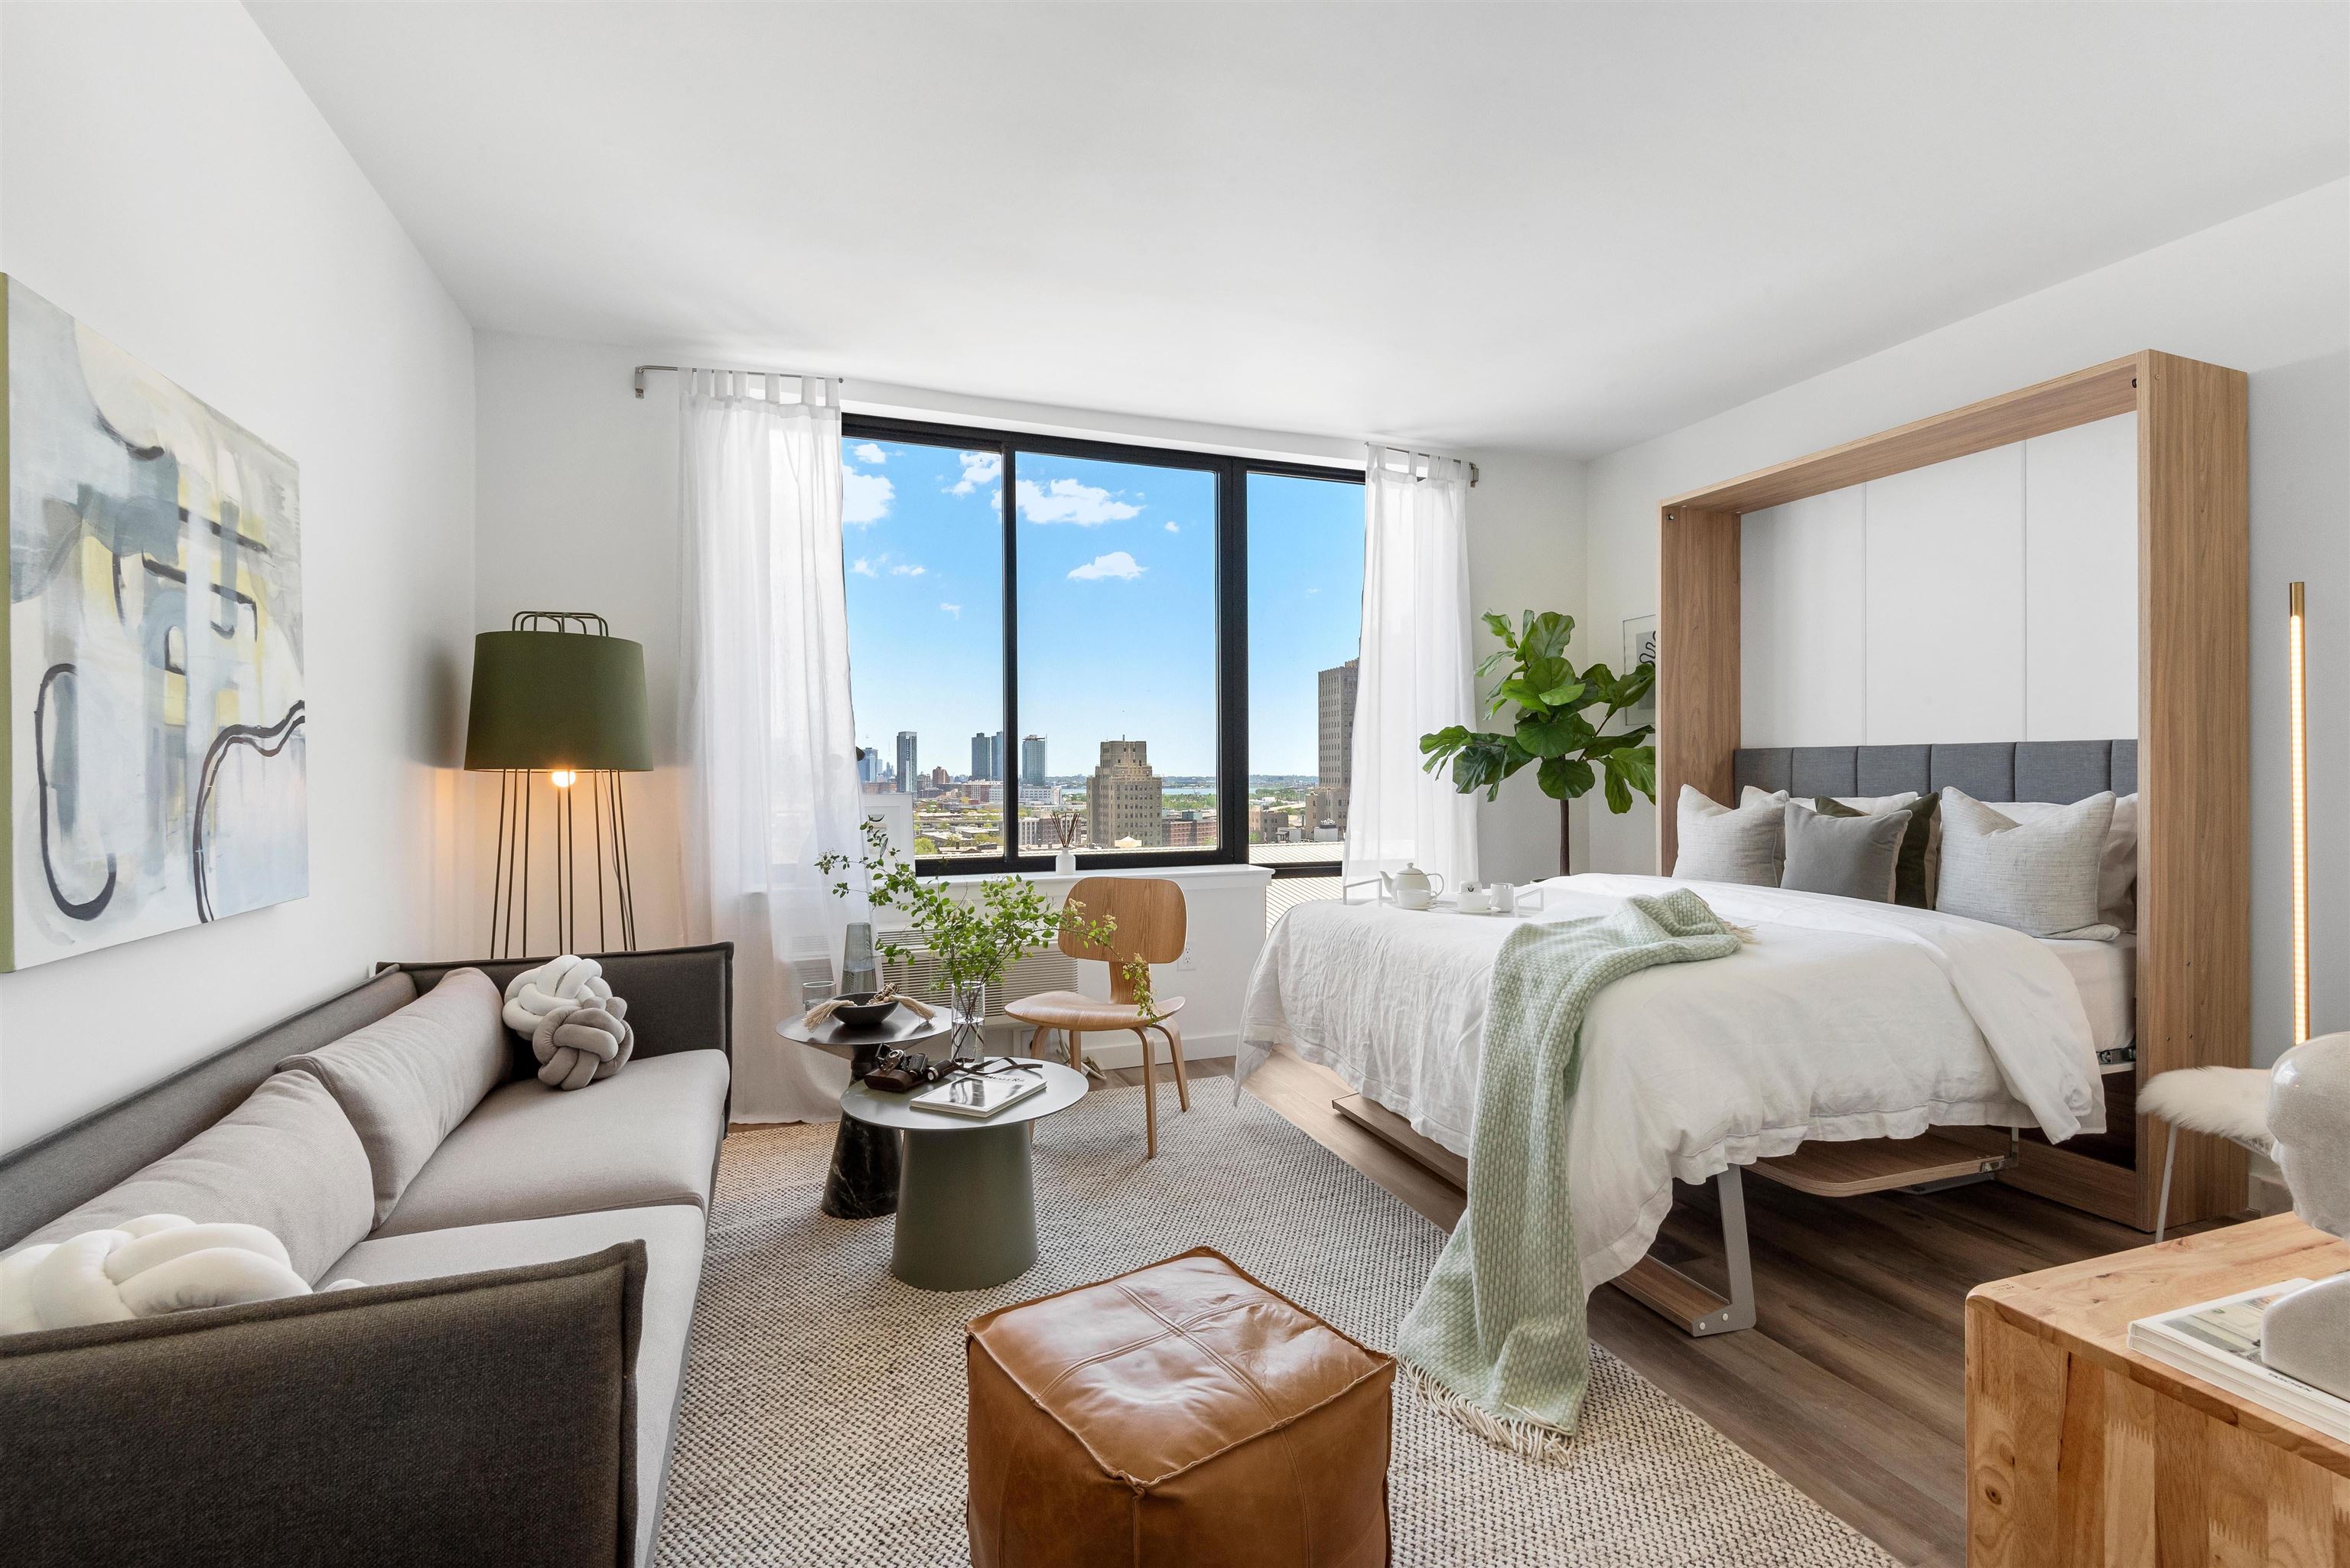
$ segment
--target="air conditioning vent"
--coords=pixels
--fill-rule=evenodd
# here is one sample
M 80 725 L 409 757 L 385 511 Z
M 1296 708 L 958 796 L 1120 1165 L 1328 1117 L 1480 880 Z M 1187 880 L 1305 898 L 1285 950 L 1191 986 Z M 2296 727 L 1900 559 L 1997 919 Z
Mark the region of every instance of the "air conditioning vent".
M 986 1004 L 991 1018 L 998 1015 L 1005 1003 L 1050 991 L 1078 990 L 1078 961 L 1052 948 L 1028 953 L 1012 965 L 1001 985 L 989 987 Z M 951 1005 L 951 999 L 936 955 L 921 945 L 920 938 L 901 933 L 891 938 L 908 950 L 905 960 L 886 964 L 885 979 L 901 990 L 936 1006 Z

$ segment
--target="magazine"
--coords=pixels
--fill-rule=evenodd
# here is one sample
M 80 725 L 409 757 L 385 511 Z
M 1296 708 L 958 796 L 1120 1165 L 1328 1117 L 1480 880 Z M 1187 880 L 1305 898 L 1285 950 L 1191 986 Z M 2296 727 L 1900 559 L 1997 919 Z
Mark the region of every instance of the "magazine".
M 1046 1085 L 1042 1073 L 1021 1070 L 977 1074 L 959 1073 L 914 1096 L 910 1104 L 919 1109 L 977 1119 L 986 1119 L 1016 1103 L 1042 1091 Z
M 2261 1355 L 2262 1317 L 2268 1304 L 2312 1282 L 2296 1279 L 2130 1323 L 2127 1338 L 2128 1347 L 2340 1440 L 2350 1443 L 2350 1403 L 2265 1366 Z

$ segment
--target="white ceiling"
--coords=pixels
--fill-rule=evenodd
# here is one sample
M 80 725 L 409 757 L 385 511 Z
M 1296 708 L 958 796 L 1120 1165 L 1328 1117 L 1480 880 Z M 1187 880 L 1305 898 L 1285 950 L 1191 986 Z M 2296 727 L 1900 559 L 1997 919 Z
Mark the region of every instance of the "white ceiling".
M 2350 6 L 2338 4 L 1084 5 L 255 4 L 248 7 L 476 325 L 1030 401 L 1306 432 L 1603 452 L 2350 172 Z

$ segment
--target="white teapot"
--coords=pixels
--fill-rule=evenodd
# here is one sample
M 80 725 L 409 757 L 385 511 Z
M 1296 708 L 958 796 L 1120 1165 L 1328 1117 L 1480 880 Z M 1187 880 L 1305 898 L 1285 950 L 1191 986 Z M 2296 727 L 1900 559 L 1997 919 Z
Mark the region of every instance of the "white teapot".
M 1403 870 L 1392 874 L 1382 872 L 1380 876 L 1387 897 L 1399 908 L 1415 910 L 1426 910 L 1444 889 L 1444 880 L 1440 875 L 1433 877 L 1408 862 Z

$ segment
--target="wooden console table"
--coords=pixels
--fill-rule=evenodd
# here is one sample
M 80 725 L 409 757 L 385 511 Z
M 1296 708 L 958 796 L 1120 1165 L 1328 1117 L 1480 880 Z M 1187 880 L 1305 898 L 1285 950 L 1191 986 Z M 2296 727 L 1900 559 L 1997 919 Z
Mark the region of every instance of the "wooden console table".
M 2350 1568 L 2350 1447 L 2126 1348 L 2129 1321 L 2293 1277 L 2321 1278 L 2350 1269 L 2350 1246 L 2283 1215 L 1983 1285 L 1970 1293 L 1966 1314 L 1970 1568 L 2074 1568 L 2077 1565 L 2277 1564 L 2288 1568 Z

